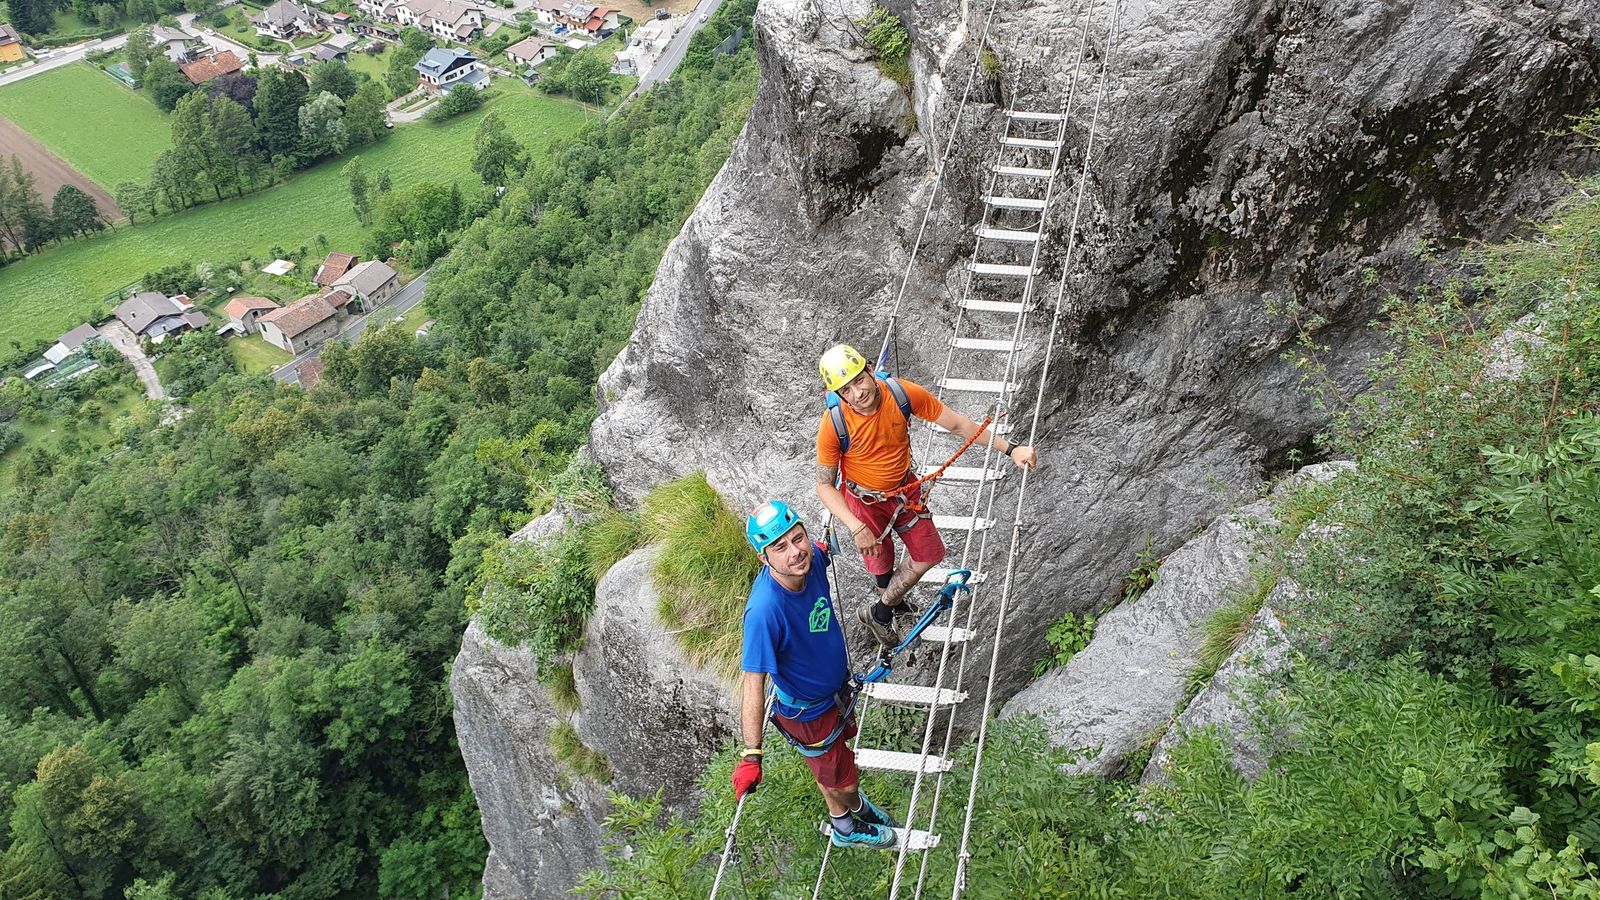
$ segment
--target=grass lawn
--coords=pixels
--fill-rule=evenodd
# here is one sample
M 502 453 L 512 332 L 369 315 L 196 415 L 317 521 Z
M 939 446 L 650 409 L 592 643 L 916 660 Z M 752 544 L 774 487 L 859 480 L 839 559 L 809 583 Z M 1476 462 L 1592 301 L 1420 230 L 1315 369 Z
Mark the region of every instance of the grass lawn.
M 360 249 L 367 231 L 355 219 L 341 171 L 349 155 L 320 165 L 266 191 L 206 206 L 64 244 L 0 269 L 0 363 L 8 362 L 83 320 L 100 315 L 99 300 L 148 272 L 166 265 L 212 261 L 230 262 L 249 256 L 259 256 L 276 244 L 292 247 L 311 243 L 316 233 L 327 237 L 330 247 Z M 395 128 L 386 140 L 358 151 L 368 172 L 389 171 L 396 190 L 421 180 L 460 181 L 466 188 L 477 181 L 470 168 L 473 136 L 483 115 L 494 110 L 523 145 L 536 155 L 593 121 L 593 114 L 567 100 L 507 91 L 489 100 L 482 109 L 444 124 L 420 122 Z
M 360 50 L 354 50 L 349 54 L 348 61 L 349 68 L 358 73 L 365 73 L 382 86 L 387 72 L 391 50 L 388 45 L 380 45 L 384 48 L 380 54 L 370 55 Z
M 88 401 L 97 407 L 93 413 L 82 416 L 76 421 L 52 415 L 35 418 L 24 417 L 15 424 L 24 438 L 0 457 L 0 487 L 11 487 L 17 462 L 28 448 L 39 448 L 55 451 L 68 433 L 74 433 L 83 443 L 103 448 L 113 441 L 113 425 L 128 417 L 146 412 L 142 388 L 131 374 L 117 384 L 97 391 L 97 397 Z
M 292 357 L 289 353 L 268 343 L 257 334 L 231 338 L 228 342 L 236 364 L 245 374 L 251 374 L 270 371 L 290 361 Z
M 0 88 L 0 112 L 110 193 L 121 180 L 146 181 L 155 157 L 170 144 L 170 127 L 167 116 L 146 99 L 85 62 L 77 62 Z

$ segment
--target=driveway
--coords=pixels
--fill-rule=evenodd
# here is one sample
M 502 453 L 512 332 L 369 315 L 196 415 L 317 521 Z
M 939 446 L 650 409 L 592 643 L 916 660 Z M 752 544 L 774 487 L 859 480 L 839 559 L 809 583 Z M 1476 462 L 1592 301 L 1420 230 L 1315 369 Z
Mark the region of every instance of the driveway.
M 397 292 L 388 302 L 346 324 L 336 339 L 353 343 L 359 339 L 369 324 L 378 327 L 402 316 L 420 303 L 424 296 L 428 273 L 424 272 Z M 272 376 L 275 380 L 285 383 L 299 383 L 299 368 L 307 361 L 319 358 L 322 347 L 318 346 L 306 351 L 281 367 L 273 371 Z
M 150 360 L 145 355 L 136 336 L 120 321 L 114 319 L 97 327 L 96 333 L 110 342 L 132 365 L 140 381 L 144 384 L 146 393 L 150 399 L 163 400 L 167 396 Z
M 192 13 L 186 13 L 176 16 L 180 26 L 215 51 L 232 50 L 239 59 L 248 63 L 249 53 L 256 52 L 258 66 L 272 66 L 278 64 L 282 54 L 261 51 L 247 46 L 224 35 L 216 33 L 203 23 L 196 23 L 196 16 Z
M 426 92 L 425 88 L 419 87 L 411 92 L 396 99 L 386 106 L 386 112 L 390 120 L 397 124 L 414 122 L 422 118 L 433 106 L 437 102 L 437 98 L 428 100 L 407 110 L 400 110 L 399 107 Z

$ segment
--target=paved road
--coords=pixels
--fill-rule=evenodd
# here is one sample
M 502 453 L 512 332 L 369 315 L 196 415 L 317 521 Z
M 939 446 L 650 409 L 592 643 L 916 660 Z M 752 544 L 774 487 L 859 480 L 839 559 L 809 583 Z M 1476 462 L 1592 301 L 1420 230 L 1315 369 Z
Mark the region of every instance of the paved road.
M 140 381 L 144 384 L 147 396 L 152 399 L 166 399 L 166 393 L 151 362 L 144 353 L 137 337 L 119 320 L 113 319 L 97 327 L 97 334 L 111 343 L 132 365 Z
M 0 86 L 4 86 L 83 59 L 90 50 L 110 51 L 120 48 L 126 41 L 127 35 L 119 35 L 106 39 L 54 50 L 51 57 L 36 62 L 32 65 L 0 75 Z
M 428 274 L 424 272 L 398 292 L 385 304 L 363 316 L 352 319 L 340 333 L 338 338 L 353 343 L 363 334 L 369 323 L 380 327 L 410 311 L 423 299 Z M 275 380 L 286 383 L 298 383 L 300 366 L 309 360 L 319 358 L 322 347 L 318 346 L 307 351 L 271 373 Z
M 682 60 L 694 35 L 720 7 L 722 0 L 701 0 L 690 14 L 690 19 L 673 37 L 655 64 L 640 80 L 636 93 L 642 93 L 649 90 L 656 84 L 669 79 Z

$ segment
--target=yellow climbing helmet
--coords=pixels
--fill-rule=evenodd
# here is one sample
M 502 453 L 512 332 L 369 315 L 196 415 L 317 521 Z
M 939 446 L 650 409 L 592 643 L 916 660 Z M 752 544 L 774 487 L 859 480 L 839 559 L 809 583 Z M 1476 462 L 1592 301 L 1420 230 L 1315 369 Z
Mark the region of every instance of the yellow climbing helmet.
M 828 349 L 820 358 L 819 367 L 825 388 L 834 393 L 847 384 L 867 368 L 867 361 L 855 348 L 847 344 L 838 344 Z

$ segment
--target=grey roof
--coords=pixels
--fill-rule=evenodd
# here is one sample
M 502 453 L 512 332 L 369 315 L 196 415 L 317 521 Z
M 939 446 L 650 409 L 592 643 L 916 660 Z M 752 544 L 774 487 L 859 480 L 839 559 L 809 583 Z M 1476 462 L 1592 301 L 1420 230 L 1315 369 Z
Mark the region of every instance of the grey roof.
M 338 59 L 347 56 L 347 51 L 324 44 L 318 44 L 310 51 L 312 56 L 319 61 L 329 61 Z
M 480 69 L 476 69 L 461 78 L 459 83 L 470 85 L 476 85 L 482 82 L 487 82 L 490 77 L 488 73 Z
M 145 335 L 152 338 L 183 329 L 188 325 L 183 315 L 170 315 L 158 319 L 146 329 Z
M 193 36 L 179 29 L 157 24 L 152 29 L 152 37 L 159 42 L 186 41 L 196 40 Z
M 146 291 L 137 294 L 117 307 L 114 315 L 136 334 L 143 334 L 162 318 L 177 315 L 182 311 L 175 302 L 158 292 Z
M 464 51 L 444 48 L 435 48 L 428 51 L 415 67 L 420 72 L 437 76 L 461 65 L 478 61 L 477 57 Z
M 88 340 L 96 337 L 97 333 L 93 325 L 85 323 L 72 329 L 61 336 L 57 341 L 71 350 L 75 350 Z
M 280 0 L 264 10 L 254 21 L 263 22 L 283 26 L 288 25 L 300 19 L 314 19 L 311 11 L 306 7 L 288 0 Z
M 364 299 L 369 296 L 391 280 L 397 277 L 396 271 L 383 262 L 373 260 L 355 266 L 336 282 L 335 286 L 346 287 Z

